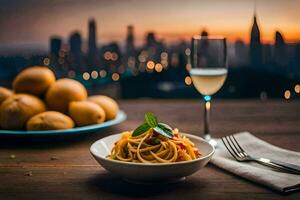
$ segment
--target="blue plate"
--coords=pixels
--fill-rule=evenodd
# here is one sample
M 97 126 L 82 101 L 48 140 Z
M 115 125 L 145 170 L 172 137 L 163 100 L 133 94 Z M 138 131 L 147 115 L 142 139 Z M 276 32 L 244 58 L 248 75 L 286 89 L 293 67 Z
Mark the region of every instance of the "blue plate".
M 57 130 L 41 131 L 29 131 L 9 130 L 1 130 L 0 128 L 0 135 L 48 135 L 68 135 L 86 133 L 90 133 L 95 132 L 99 130 L 113 126 L 118 124 L 124 121 L 127 117 L 126 113 L 125 112 L 120 110 L 115 119 L 99 124 L 92 125 L 81 127 L 77 127 L 70 129 Z

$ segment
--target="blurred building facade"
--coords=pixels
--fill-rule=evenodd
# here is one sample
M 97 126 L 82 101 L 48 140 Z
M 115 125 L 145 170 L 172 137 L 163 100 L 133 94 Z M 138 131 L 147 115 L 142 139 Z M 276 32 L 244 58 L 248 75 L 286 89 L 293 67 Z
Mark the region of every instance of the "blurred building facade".
M 95 66 L 96 65 L 98 60 L 97 59 L 98 52 L 97 45 L 97 30 L 96 23 L 95 19 L 90 19 L 88 25 L 88 66 L 89 64 L 90 68 L 94 68 L 91 66 Z

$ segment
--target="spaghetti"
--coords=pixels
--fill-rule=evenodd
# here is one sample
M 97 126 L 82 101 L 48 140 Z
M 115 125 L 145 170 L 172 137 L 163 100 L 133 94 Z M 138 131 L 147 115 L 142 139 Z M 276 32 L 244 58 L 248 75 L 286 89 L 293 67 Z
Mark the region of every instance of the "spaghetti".
M 121 138 L 116 142 L 114 147 L 112 148 L 111 153 L 108 157 L 110 159 L 123 161 L 127 162 L 146 163 L 166 163 L 179 162 L 184 161 L 193 160 L 197 158 L 201 155 L 199 151 L 191 141 L 185 136 L 181 135 L 177 129 L 172 130 L 173 134 L 173 138 L 168 138 L 161 135 L 157 133 L 154 129 L 150 128 L 150 129 L 143 133 L 137 136 L 132 136 L 132 132 L 128 131 L 123 133 Z

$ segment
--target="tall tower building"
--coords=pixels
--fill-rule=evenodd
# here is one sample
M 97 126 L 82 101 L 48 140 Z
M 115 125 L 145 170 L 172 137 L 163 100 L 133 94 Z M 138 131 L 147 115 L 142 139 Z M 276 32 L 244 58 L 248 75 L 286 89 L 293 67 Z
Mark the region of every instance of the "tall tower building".
M 58 63 L 59 53 L 62 47 L 62 39 L 59 37 L 55 36 L 50 38 L 50 53 L 49 51 L 51 58 L 51 65 L 54 67 L 56 67 Z
M 155 45 L 157 41 L 156 42 L 155 33 L 153 32 L 148 32 L 146 38 L 146 43 L 147 47 L 150 47 Z
M 56 56 L 58 56 L 60 50 L 62 45 L 62 39 L 59 37 L 51 37 L 50 40 L 50 54 Z
M 134 27 L 131 25 L 130 24 L 127 28 L 127 32 L 126 45 L 126 54 L 129 56 L 133 56 L 135 54 L 134 39 Z
M 251 30 L 250 48 L 250 64 L 254 67 L 260 66 L 262 63 L 262 47 L 260 35 L 260 31 L 258 26 L 257 21 L 256 13 L 255 12 L 253 19 L 253 24 Z
M 283 65 L 287 64 L 286 47 L 283 35 L 278 31 L 276 31 L 275 36 L 275 42 L 274 55 L 274 59 L 275 63 L 279 65 Z
M 248 64 L 248 57 L 249 53 L 247 48 L 248 48 L 242 40 L 237 40 L 234 45 L 234 60 L 236 65 L 240 66 L 244 66 Z
M 72 67 L 75 67 L 76 69 L 80 69 L 82 64 L 82 41 L 81 36 L 79 32 L 73 32 L 70 36 L 69 40 L 70 52 L 70 60 Z
M 79 32 L 73 32 L 70 37 L 69 41 L 70 49 L 70 53 L 74 56 L 81 56 L 82 50 L 82 41 L 81 36 Z
M 88 28 L 88 46 L 88 61 L 90 65 L 94 65 L 96 62 L 97 51 L 96 34 L 97 30 L 96 29 L 96 23 L 94 19 L 90 19 L 89 21 Z

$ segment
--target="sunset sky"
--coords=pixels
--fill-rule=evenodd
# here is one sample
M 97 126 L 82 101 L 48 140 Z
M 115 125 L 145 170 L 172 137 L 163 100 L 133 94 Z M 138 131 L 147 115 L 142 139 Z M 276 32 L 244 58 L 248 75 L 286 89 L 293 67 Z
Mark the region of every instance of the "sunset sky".
M 24 1 L 18 0 L 0 0 L 0 45 L 10 45 L 31 43 L 47 45 L 50 36 L 57 35 L 67 38 L 73 30 L 79 30 L 82 34 L 83 38 L 87 38 L 87 22 L 90 17 L 96 18 L 98 29 L 98 42 L 103 44 L 113 40 L 123 42 L 126 35 L 126 26 L 129 24 L 134 24 L 137 44 L 141 44 L 147 31 L 152 31 L 156 32 L 159 38 L 163 38 L 168 42 L 175 41 L 179 39 L 190 39 L 192 35 L 199 33 L 204 27 L 212 35 L 223 35 L 232 40 L 239 38 L 248 41 L 254 10 L 254 1 L 248 0 L 105 0 L 28 0 Z M 274 34 L 275 30 L 280 30 L 287 41 L 291 42 L 300 40 L 300 0 L 256 0 L 258 21 L 262 34 L 262 38 L 264 42 L 272 42 L 274 39 Z

